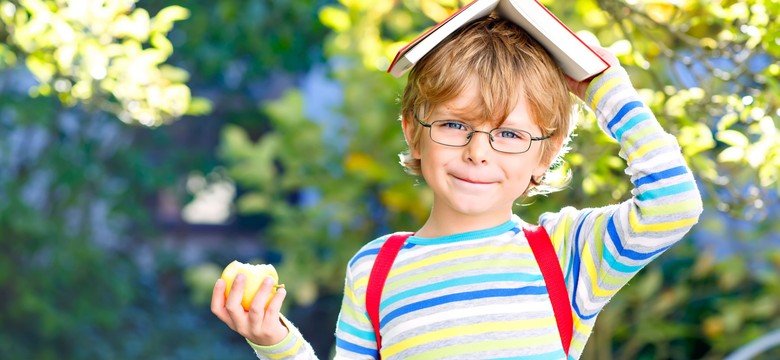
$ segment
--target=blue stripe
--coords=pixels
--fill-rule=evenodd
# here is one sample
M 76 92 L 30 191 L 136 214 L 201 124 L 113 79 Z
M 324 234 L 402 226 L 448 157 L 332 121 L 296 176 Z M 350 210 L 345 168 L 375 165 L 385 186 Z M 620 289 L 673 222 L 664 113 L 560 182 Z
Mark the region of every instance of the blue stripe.
M 373 255 L 377 255 L 381 247 L 380 245 L 380 247 L 366 250 L 355 255 L 355 257 L 350 261 L 349 266 L 350 267 L 351 267 L 360 259 L 366 256 Z M 402 249 L 407 249 L 415 246 L 413 245 L 415 244 L 407 243 L 409 242 L 405 243 Z
M 620 122 L 625 115 L 632 110 L 638 107 L 642 107 L 643 103 L 640 101 L 632 101 L 623 105 L 623 106 L 610 122 L 608 123 L 607 128 L 611 130 L 613 126 Z M 614 134 L 613 137 L 614 139 Z
M 372 249 L 364 251 L 356 255 L 349 264 L 349 267 L 351 267 L 361 258 L 365 256 L 372 255 L 377 255 L 379 251 L 379 248 L 375 248 L 377 249 Z
M 622 136 L 624 133 L 643 121 L 650 119 L 650 115 L 647 113 L 640 113 L 631 118 L 629 121 L 622 126 L 616 131 L 615 130 L 615 135 L 618 140 L 622 140 Z
M 573 261 L 568 261 L 567 271 L 565 277 L 565 283 L 568 284 L 572 273 L 573 265 Z M 573 259 L 574 257 L 575 250 L 573 246 L 570 249 L 569 259 Z
M 342 339 L 337 337 L 336 342 L 336 346 L 347 351 L 359 354 L 372 356 L 375 359 L 379 359 L 379 355 L 377 349 L 373 348 L 367 348 L 354 344 Z
M 638 201 L 646 201 L 674 195 L 693 190 L 695 190 L 694 182 L 690 181 L 686 182 L 651 190 L 648 190 L 641 193 L 636 196 Z
M 524 273 L 500 273 L 496 274 L 484 274 L 453 279 L 438 282 L 433 284 L 412 289 L 402 292 L 388 298 L 382 302 L 380 309 L 383 309 L 403 299 L 422 294 L 429 293 L 452 287 L 492 282 L 508 281 L 521 282 L 535 282 L 543 280 L 543 276 Z
M 618 262 L 613 255 L 607 248 L 605 243 L 603 243 L 603 256 L 609 267 L 617 271 L 625 273 L 632 273 L 637 272 L 643 268 L 645 264 L 634 266 L 627 265 L 622 263 Z
M 422 245 L 445 244 L 469 240 L 481 239 L 500 235 L 517 227 L 517 224 L 511 219 L 504 223 L 487 229 L 473 231 L 440 237 L 430 238 L 424 238 L 412 236 L 407 240 L 410 243 Z
M 506 297 L 524 295 L 538 295 L 547 294 L 547 290 L 545 286 L 528 286 L 526 287 L 514 288 L 492 289 L 483 290 L 452 294 L 447 295 L 422 301 L 406 305 L 395 310 L 389 313 L 380 320 L 380 328 L 389 322 L 400 316 L 416 311 L 448 303 L 495 297 Z
M 583 225 L 588 216 L 592 213 L 588 212 L 583 217 L 578 226 L 575 239 L 576 243 L 577 251 L 574 252 L 573 264 L 573 268 L 575 272 L 574 277 L 574 285 L 572 294 L 577 294 L 578 287 L 579 283 L 579 275 L 581 267 L 580 240 L 580 234 Z M 599 313 L 597 312 L 590 315 L 586 315 L 582 313 L 576 301 L 572 301 L 572 308 L 579 318 L 586 320 L 590 319 L 594 317 Z
M 638 187 L 656 182 L 665 179 L 681 175 L 687 174 L 688 172 L 687 168 L 683 166 L 679 166 L 677 167 L 671 168 L 663 171 L 652 173 L 637 180 L 634 184 L 635 187 Z
M 556 360 L 560 359 L 565 356 L 563 349 L 559 349 L 551 352 L 540 354 L 534 355 L 520 356 L 516 356 L 504 358 L 496 358 L 493 360 L 511 360 L 509 359 L 516 360 Z
M 338 320 L 337 328 L 344 332 L 349 334 L 360 339 L 372 342 L 376 342 L 375 335 L 373 331 L 368 331 L 357 328 L 347 323 L 340 319 Z
M 649 253 L 642 253 L 631 250 L 625 249 L 622 244 L 618 235 L 614 221 L 614 217 L 610 216 L 607 229 L 612 242 L 616 249 L 618 255 L 632 260 L 639 261 L 645 261 L 650 259 L 656 255 L 668 249 L 669 246 L 664 247 L 656 250 Z

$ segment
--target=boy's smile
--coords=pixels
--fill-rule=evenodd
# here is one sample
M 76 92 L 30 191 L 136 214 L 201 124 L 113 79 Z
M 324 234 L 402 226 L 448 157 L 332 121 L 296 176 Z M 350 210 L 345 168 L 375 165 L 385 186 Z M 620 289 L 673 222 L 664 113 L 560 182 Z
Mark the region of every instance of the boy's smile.
M 526 153 L 512 154 L 498 152 L 491 147 L 489 133 L 495 124 L 477 119 L 470 119 L 467 114 L 476 112 L 466 110 L 473 109 L 474 99 L 478 99 L 478 87 L 471 82 L 459 96 L 434 108 L 429 121 L 454 120 L 465 123 L 480 131 L 472 133 L 470 141 L 464 146 L 447 146 L 433 141 L 430 136 L 430 128 L 423 129 L 419 149 L 412 149 L 412 156 L 421 159 L 421 170 L 423 177 L 434 193 L 434 202 L 430 217 L 424 226 L 418 232 L 418 236 L 435 237 L 488 228 L 504 223 L 511 217 L 513 204 L 528 189 L 532 175 L 538 176 L 544 174 L 549 165 L 541 162 L 541 146 L 534 143 Z M 534 123 L 525 98 L 521 97 L 506 119 L 500 126 L 528 131 L 534 136 L 542 136 L 540 128 Z M 407 124 L 403 127 L 410 139 L 412 127 Z

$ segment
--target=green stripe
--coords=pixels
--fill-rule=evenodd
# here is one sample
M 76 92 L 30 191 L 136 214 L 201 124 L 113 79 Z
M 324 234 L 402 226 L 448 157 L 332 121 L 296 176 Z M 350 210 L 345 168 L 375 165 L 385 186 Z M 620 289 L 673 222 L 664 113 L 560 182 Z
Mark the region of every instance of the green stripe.
M 653 206 L 650 207 L 644 206 L 639 209 L 643 217 L 651 216 L 662 216 L 669 215 L 678 214 L 698 209 L 699 203 L 698 199 L 693 199 L 689 200 L 665 205 Z

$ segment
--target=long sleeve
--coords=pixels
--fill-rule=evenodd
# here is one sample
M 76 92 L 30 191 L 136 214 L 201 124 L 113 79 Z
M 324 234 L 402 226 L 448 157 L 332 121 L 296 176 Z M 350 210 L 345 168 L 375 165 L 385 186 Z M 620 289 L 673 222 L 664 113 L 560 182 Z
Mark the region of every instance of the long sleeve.
M 248 341 L 258 358 L 263 360 L 270 359 L 317 359 L 315 354 L 309 343 L 305 341 L 297 328 L 286 318 L 282 317 L 282 320 L 289 330 L 288 335 L 280 343 L 269 346 L 261 346 Z
M 595 112 L 601 129 L 620 143 L 620 156 L 628 162 L 626 172 L 634 186 L 631 198 L 617 205 L 579 210 L 569 207 L 557 213 L 543 214 L 540 221 L 550 234 L 562 265 L 572 303 L 575 329 L 571 348 L 580 353 L 570 354 L 570 358 L 578 358 L 592 329 L 596 316 L 611 297 L 643 267 L 684 236 L 697 221 L 702 209 L 702 201 L 692 174 L 685 162 L 676 139 L 663 129 L 653 114 L 641 100 L 623 69 L 614 67 L 593 80 L 587 92 L 587 102 Z

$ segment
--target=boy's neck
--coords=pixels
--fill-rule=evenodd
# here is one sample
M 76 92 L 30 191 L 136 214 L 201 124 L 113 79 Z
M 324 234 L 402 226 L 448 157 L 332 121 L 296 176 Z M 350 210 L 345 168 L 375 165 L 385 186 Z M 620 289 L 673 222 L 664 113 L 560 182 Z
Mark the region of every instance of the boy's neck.
M 434 208 L 425 224 L 415 233 L 415 236 L 426 238 L 434 238 L 487 229 L 498 226 L 505 223 L 511 219 L 512 215 L 511 211 L 502 214 L 480 215 L 456 214 L 445 214 L 438 212 Z

